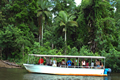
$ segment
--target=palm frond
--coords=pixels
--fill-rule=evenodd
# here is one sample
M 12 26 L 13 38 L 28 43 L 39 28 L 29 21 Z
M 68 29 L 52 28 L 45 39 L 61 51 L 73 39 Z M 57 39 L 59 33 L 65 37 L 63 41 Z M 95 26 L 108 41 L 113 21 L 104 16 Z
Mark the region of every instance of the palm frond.
M 73 15 L 71 15 L 70 17 L 69 15 L 68 21 L 71 21 L 77 17 Z
M 51 16 L 51 12 L 47 11 L 44 11 L 44 13 L 47 17 L 51 17 L 52 15 Z
M 41 3 L 41 7 L 43 11 L 44 10 L 46 9 L 46 3 L 48 2 L 44 1 Z
M 61 11 L 60 10 L 59 15 L 63 20 L 64 23 L 67 23 L 67 13 L 63 12 L 65 11 Z
M 59 22 L 63 20 L 61 17 L 57 16 L 55 19 L 55 21 L 59 21 Z
M 43 12 L 38 12 L 37 15 L 38 18 L 42 13 Z
M 50 2 L 43 0 L 38 0 L 37 4 L 38 4 L 39 7 L 43 10 L 49 10 L 47 9 L 53 7 L 54 6 L 50 4 Z
M 42 1 L 43 0 L 38 0 L 37 3 L 39 5 L 41 5 Z
M 60 26 L 66 26 L 64 22 L 61 21 L 60 24 Z
M 78 27 L 78 23 L 75 21 L 69 21 L 67 24 L 67 26 L 74 26 Z
M 40 7 L 36 10 L 38 11 L 41 11 L 42 9 Z

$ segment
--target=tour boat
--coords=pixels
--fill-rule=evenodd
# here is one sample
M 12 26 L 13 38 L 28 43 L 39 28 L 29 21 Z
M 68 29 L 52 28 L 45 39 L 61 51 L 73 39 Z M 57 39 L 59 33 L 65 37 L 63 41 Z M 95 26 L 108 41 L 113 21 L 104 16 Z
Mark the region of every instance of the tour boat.
M 33 64 L 23 64 L 27 71 L 34 73 L 50 74 L 61 75 L 67 75 L 82 76 L 107 76 L 107 72 L 109 72 L 109 69 L 107 68 L 105 68 L 105 57 L 101 56 L 77 56 L 63 55 L 47 55 L 33 54 L 29 54 L 30 56 L 41 57 L 39 58 L 43 57 L 56 58 L 65 58 L 65 60 L 68 58 L 72 59 L 74 58 L 78 58 L 78 62 L 80 58 L 81 59 L 88 59 L 92 62 L 93 59 L 104 59 L 104 64 L 103 68 L 97 69 L 99 68 L 93 67 L 95 68 L 91 68 L 89 65 L 89 68 L 82 67 L 82 66 L 77 67 L 73 66 L 75 67 L 67 67 L 67 65 L 64 67 L 59 66 L 59 67 L 45 65 Z

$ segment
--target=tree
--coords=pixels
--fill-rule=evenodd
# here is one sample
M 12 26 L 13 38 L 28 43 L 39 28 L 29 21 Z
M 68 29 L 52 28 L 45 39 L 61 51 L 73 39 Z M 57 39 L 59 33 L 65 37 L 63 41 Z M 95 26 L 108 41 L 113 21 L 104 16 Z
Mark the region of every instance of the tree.
M 3 49 L 4 57 L 4 59 L 6 59 L 10 57 L 16 57 L 16 56 L 20 58 L 21 57 L 20 53 L 22 53 L 24 58 L 24 53 L 23 50 L 24 52 L 23 46 L 31 46 L 34 40 L 34 38 L 33 34 L 29 32 L 29 35 L 24 35 L 23 31 L 20 31 L 22 30 L 16 27 L 13 26 L 15 25 L 8 25 L 8 26 L 4 28 L 4 31 L 0 31 L 0 37 L 1 41 L 0 39 L 0 45 Z
M 115 14 L 115 18 L 117 22 L 120 18 L 120 1 L 118 0 L 116 0 L 115 3 L 116 10 Z
M 51 13 L 49 9 L 51 7 L 50 3 L 46 0 L 39 0 L 38 3 L 38 7 L 39 7 L 37 11 L 38 11 L 37 14 L 39 27 L 39 43 L 41 39 L 42 41 L 42 46 L 43 44 L 43 29 L 44 21 L 47 21 L 51 15 Z
M 0 26 L 1 33 L 0 31 L 0 36 L 2 39 L 0 41 L 0 46 L 2 47 L 4 54 L 3 56 L 7 55 L 6 58 L 11 57 L 19 56 L 19 59 L 21 55 L 20 54 L 22 52 L 24 57 L 24 47 L 27 46 L 31 46 L 32 42 L 33 44 L 34 39 L 33 32 L 32 34 L 33 30 L 34 29 L 30 25 L 30 23 L 34 23 L 33 24 L 36 25 L 35 22 L 38 22 L 36 21 L 35 21 L 37 17 L 38 16 L 34 16 L 37 14 L 36 9 L 37 9 L 36 4 L 36 0 L 28 1 L 30 0 L 11 0 L 7 1 L 2 0 L 2 7 L 0 6 L 1 7 L 0 10 L 1 10 L 0 12 L 0 16 L 3 16 L 0 18 L 0 22 L 3 22 Z M 34 27 L 36 27 L 35 25 Z M 18 54 L 16 54 L 17 52 Z M 8 56 L 9 55 L 11 56 Z
M 66 11 L 68 13 L 74 13 L 74 10 L 76 6 L 74 0 L 55 0 L 54 3 L 55 6 L 53 8 L 52 13 L 53 11 L 55 15 L 59 14 L 57 13 L 61 11 Z
M 66 28 L 63 28 L 63 31 L 65 31 L 65 53 L 66 55 L 67 47 L 66 49 L 67 45 L 67 41 L 66 43 L 67 38 L 67 34 L 66 31 L 67 33 L 67 28 L 71 27 L 69 26 L 74 26 L 78 27 L 78 25 L 76 21 L 74 21 L 72 20 L 76 17 L 75 16 L 67 14 L 65 11 L 61 11 L 60 10 L 59 15 L 57 18 L 59 22 L 60 20 L 60 26 L 64 26 Z
M 100 0 L 83 0 L 81 4 L 81 12 L 79 14 L 78 22 L 81 28 L 83 36 L 86 39 L 82 41 L 84 41 L 87 43 L 85 44 L 90 46 L 90 50 L 94 53 L 97 51 L 99 51 L 103 49 L 103 47 L 101 47 L 104 43 L 104 48 L 108 48 L 107 46 L 109 43 L 109 46 L 117 41 L 115 41 L 116 36 L 115 38 L 115 34 L 114 32 L 116 28 L 115 29 L 114 21 L 113 17 L 114 17 L 113 7 L 111 6 L 109 2 Z M 111 41 L 109 40 L 113 38 L 109 38 L 109 36 L 114 37 L 113 43 L 109 42 Z M 109 51 L 109 49 L 106 49 L 106 51 Z M 103 42 L 106 41 L 105 43 Z M 104 38 L 103 36 L 104 34 Z M 111 32 L 113 33 L 110 33 Z

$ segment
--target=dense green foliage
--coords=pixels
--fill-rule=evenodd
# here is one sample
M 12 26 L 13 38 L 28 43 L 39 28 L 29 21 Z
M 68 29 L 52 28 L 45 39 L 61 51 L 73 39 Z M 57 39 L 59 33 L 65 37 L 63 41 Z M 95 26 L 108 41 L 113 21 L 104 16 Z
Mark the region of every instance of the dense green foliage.
M 120 14 L 120 1 L 118 0 L 86 0 L 82 0 L 81 4 L 77 7 L 74 1 L 75 0 L 1 0 L 0 5 L 0 58 L 9 60 L 14 61 L 20 64 L 27 62 L 28 54 L 41 54 L 60 55 L 64 55 L 64 53 L 67 55 L 75 55 L 96 56 L 103 56 L 107 57 L 106 60 L 106 67 L 111 67 L 113 72 L 120 72 Z M 38 58 L 35 58 L 35 60 L 32 56 L 31 59 L 34 59 L 37 64 Z M 57 59 L 58 63 L 62 59 Z M 114 8 L 115 6 L 116 10 L 115 12 Z

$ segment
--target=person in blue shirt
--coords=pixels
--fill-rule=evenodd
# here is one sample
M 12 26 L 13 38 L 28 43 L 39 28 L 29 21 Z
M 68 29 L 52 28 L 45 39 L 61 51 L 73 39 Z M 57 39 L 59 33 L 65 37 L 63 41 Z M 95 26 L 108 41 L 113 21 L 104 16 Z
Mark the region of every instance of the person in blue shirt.
M 67 62 L 68 67 L 71 67 L 72 62 L 71 61 L 69 58 Z

